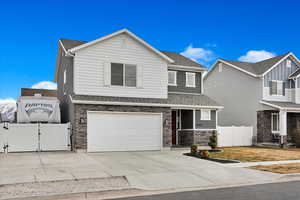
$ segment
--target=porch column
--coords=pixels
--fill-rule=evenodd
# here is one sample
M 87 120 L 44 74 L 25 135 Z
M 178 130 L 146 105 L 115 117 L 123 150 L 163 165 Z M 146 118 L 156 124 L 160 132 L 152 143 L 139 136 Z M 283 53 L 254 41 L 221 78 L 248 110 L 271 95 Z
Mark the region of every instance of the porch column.
M 280 130 L 280 135 L 282 136 L 286 136 L 287 134 L 287 111 L 283 110 L 280 110 L 279 113 L 279 120 L 280 128 L 279 126 Z

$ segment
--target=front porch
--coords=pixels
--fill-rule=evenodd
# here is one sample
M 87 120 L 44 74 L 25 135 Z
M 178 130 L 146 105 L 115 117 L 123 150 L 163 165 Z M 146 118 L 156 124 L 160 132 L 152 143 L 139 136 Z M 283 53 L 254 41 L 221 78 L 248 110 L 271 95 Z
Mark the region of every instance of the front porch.
M 195 144 L 201 146 L 208 146 L 209 141 L 212 134 L 216 129 L 217 125 L 217 109 L 201 108 L 203 109 L 172 109 L 172 146 L 179 146 L 186 147 Z
M 270 143 L 286 144 L 288 143 L 298 145 L 300 137 L 300 105 L 292 103 L 275 102 L 269 103 L 268 101 L 268 106 L 275 108 L 272 110 L 263 110 L 257 112 L 257 143 Z

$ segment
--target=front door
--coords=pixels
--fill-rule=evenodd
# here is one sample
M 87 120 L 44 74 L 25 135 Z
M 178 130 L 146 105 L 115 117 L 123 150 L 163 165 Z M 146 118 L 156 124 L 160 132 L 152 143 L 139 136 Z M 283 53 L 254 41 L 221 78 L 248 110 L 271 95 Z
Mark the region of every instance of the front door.
M 177 140 L 176 135 L 176 128 L 177 130 L 176 125 L 176 111 L 172 111 L 172 145 L 176 145 L 176 138 Z

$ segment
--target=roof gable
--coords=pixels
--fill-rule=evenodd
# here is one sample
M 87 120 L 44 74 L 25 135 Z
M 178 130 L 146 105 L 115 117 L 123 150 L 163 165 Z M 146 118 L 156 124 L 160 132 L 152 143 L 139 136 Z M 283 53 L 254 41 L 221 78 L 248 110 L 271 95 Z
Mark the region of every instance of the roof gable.
M 259 77 L 263 76 L 287 58 L 290 57 L 294 60 L 296 64 L 300 66 L 300 62 L 296 56 L 292 53 L 288 53 L 277 56 L 258 62 L 254 63 L 246 62 L 235 61 L 222 59 L 217 60 L 212 66 L 210 70 L 206 75 L 205 77 L 207 77 L 212 70 L 216 65 L 218 62 L 222 62 L 236 69 L 244 72 L 250 75 L 255 77 Z
M 175 62 L 170 58 L 150 45 L 126 29 L 123 29 L 121 30 L 108 35 L 92 41 L 88 42 L 86 42 L 77 46 L 73 47 L 68 50 L 69 52 L 73 53 L 82 49 L 90 46 L 100 42 L 124 33 L 128 35 L 134 39 L 142 44 L 153 52 L 155 53 L 170 63 L 171 63 Z

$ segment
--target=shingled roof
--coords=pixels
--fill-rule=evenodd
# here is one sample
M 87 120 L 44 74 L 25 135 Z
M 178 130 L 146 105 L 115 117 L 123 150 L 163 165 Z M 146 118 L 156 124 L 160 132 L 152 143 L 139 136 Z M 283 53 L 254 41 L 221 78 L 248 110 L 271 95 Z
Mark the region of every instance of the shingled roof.
M 176 65 L 191 67 L 198 67 L 204 70 L 207 68 L 198 63 L 180 54 L 175 52 L 165 51 L 159 51 L 162 53 L 173 60 L 174 60 L 174 63 L 171 64 Z M 65 49 L 68 50 L 83 44 L 87 43 L 89 42 L 84 41 L 74 40 L 64 39 L 60 39 L 61 42 Z
M 222 61 L 226 62 L 239 68 L 255 75 L 261 75 L 271 68 L 272 67 L 278 62 L 290 53 L 286 53 L 286 54 L 281 55 L 258 62 L 254 63 L 246 62 L 234 61 L 230 60 L 220 59 Z
M 194 61 L 180 54 L 175 52 L 165 51 L 161 51 L 161 52 L 169 57 L 173 60 L 174 60 L 174 63 L 171 64 L 175 65 L 188 66 L 194 67 L 198 67 L 203 68 L 204 71 L 207 68 Z

